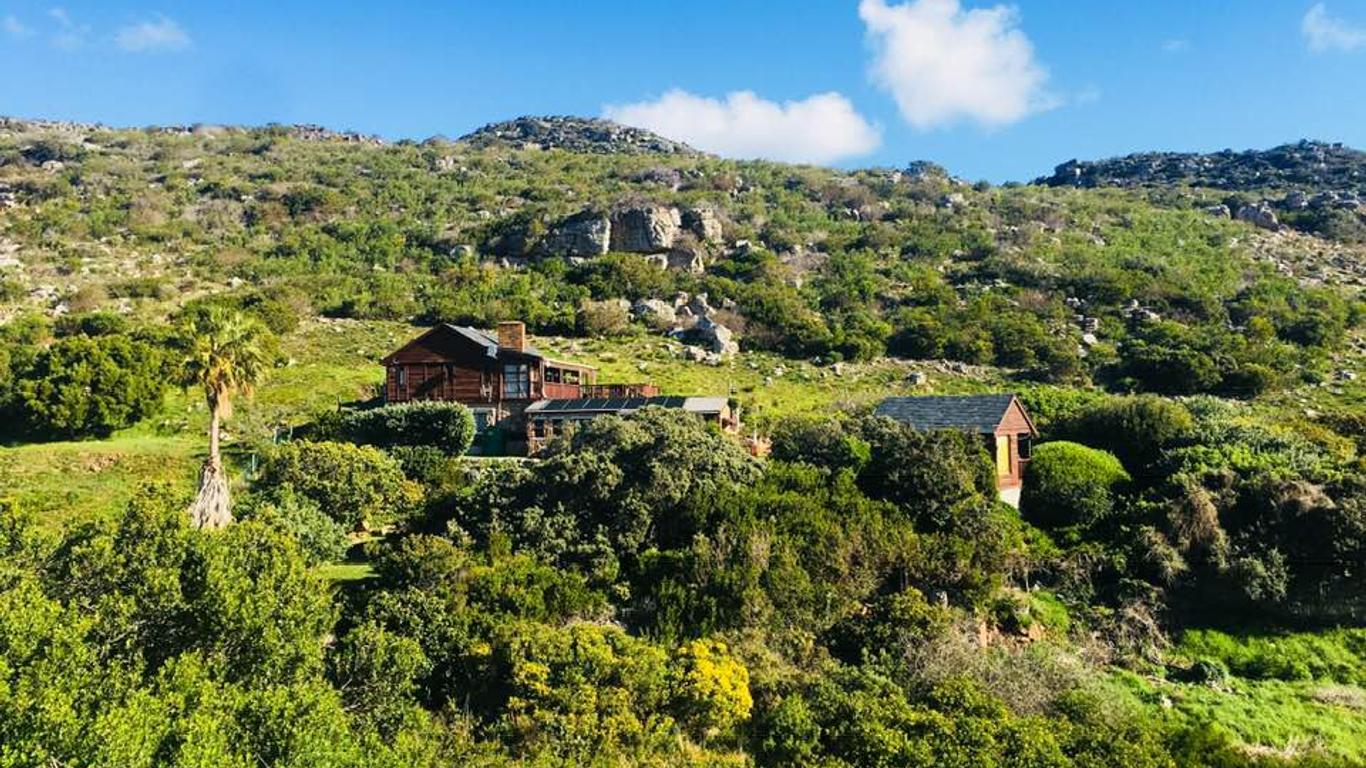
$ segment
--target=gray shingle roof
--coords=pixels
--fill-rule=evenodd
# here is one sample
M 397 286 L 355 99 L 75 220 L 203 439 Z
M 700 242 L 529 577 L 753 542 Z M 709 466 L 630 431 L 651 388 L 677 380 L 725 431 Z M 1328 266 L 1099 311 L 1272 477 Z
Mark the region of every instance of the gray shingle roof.
M 875 409 L 874 414 L 884 416 L 909 425 L 920 432 L 939 429 L 970 430 L 982 433 L 992 433 L 1001 422 L 1015 395 L 1006 393 L 984 395 L 896 397 L 884 399 Z

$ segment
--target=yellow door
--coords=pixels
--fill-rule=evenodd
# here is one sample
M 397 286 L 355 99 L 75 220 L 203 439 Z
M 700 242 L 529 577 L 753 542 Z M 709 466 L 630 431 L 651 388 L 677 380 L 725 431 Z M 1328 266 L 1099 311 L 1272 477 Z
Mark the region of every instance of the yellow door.
M 996 463 L 998 476 L 1003 477 L 1007 477 L 1011 475 L 1010 456 L 1010 440 L 1008 436 L 998 436 L 996 438 Z

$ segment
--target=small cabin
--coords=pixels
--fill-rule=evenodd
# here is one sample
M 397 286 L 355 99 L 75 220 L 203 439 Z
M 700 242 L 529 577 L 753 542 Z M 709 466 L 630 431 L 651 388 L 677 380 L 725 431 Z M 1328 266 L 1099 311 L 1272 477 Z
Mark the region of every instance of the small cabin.
M 692 414 L 728 433 L 738 433 L 739 425 L 737 414 L 732 410 L 726 397 L 712 396 L 649 396 L 645 397 L 601 397 L 545 400 L 534 403 L 526 408 L 528 452 L 534 456 L 555 436 L 578 422 L 588 421 L 603 415 L 623 415 L 648 407 L 678 409 Z
M 1031 457 L 1033 440 L 1037 437 L 1037 432 L 1026 410 L 1015 394 L 895 397 L 885 399 L 875 408 L 875 413 L 909 425 L 918 431 L 949 430 L 973 432 L 982 436 L 995 465 L 997 486 L 1001 499 L 1018 507 L 1025 466 Z

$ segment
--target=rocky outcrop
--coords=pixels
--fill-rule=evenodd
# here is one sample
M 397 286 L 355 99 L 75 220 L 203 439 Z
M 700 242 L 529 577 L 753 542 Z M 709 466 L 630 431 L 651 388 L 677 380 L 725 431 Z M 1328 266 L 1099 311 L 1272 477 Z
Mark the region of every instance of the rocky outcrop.
M 528 226 L 513 227 L 500 235 L 490 249 L 495 252 L 514 255 L 526 253 L 573 258 L 592 258 L 612 251 L 642 254 L 662 268 L 698 273 L 705 270 L 705 257 L 713 245 L 718 245 L 722 234 L 721 220 L 713 208 L 703 206 L 686 209 L 660 204 L 635 204 L 618 207 L 610 216 L 590 209 L 551 224 L 548 231 L 535 242 Z
M 504 147 L 516 150 L 543 150 L 558 149 L 573 152 L 607 154 L 628 154 L 651 153 L 694 155 L 703 154 L 682 143 L 665 138 L 646 130 L 622 125 L 608 120 L 562 116 L 526 117 L 490 124 L 462 137 L 459 142 L 478 148 Z
M 1137 154 L 1097 161 L 1071 160 L 1056 167 L 1053 175 L 1037 179 L 1034 183 L 1055 186 L 1097 187 L 1111 186 L 1128 187 L 1186 185 L 1236 191 L 1309 189 L 1366 194 L 1366 153 L 1338 143 L 1303 141 L 1270 149 L 1238 152 L 1229 150 L 1208 154 L 1162 152 Z
M 1249 204 L 1240 207 L 1236 213 L 1236 218 L 1264 229 L 1275 231 L 1279 229 L 1280 225 L 1276 214 L 1269 204 L 1263 202 L 1258 204 Z
M 723 229 L 721 221 L 716 211 L 710 207 L 700 206 L 695 208 L 691 208 L 683 211 L 681 217 L 682 226 L 693 234 L 700 241 L 707 244 L 721 243 L 723 236 Z
M 605 215 L 590 211 L 585 211 L 562 221 L 551 229 L 543 239 L 540 248 L 545 254 L 572 257 L 586 257 L 599 256 L 607 253 L 611 244 L 612 227 L 611 222 Z
M 624 208 L 616 212 L 611 219 L 611 249 L 615 251 L 643 253 L 660 253 L 669 251 L 674 245 L 682 226 L 681 212 L 674 206 L 644 205 Z

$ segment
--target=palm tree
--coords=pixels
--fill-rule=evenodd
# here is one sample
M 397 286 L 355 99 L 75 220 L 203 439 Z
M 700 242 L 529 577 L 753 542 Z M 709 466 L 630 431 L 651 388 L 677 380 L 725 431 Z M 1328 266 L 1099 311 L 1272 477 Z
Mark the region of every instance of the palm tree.
M 239 313 L 212 308 L 193 315 L 188 322 L 184 333 L 185 351 L 182 372 L 182 383 L 186 388 L 202 388 L 210 414 L 209 454 L 201 470 L 199 493 L 189 511 L 192 523 L 198 528 L 220 528 L 232 522 L 228 484 L 220 453 L 220 423 L 231 415 L 233 397 L 237 395 L 250 396 L 256 383 L 263 377 L 267 366 L 267 331 L 260 323 Z

